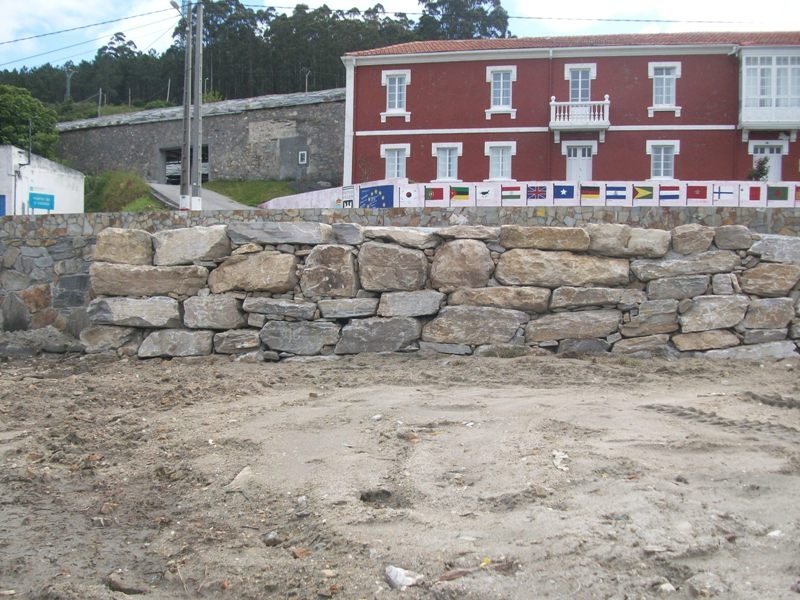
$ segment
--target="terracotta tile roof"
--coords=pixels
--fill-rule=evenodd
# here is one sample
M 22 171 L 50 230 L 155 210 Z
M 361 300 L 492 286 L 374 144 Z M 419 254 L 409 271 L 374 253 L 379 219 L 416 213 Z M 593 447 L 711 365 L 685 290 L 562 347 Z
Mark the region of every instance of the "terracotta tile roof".
M 565 48 L 588 48 L 600 46 L 611 47 L 640 46 L 685 45 L 793 46 L 800 46 L 800 31 L 788 31 L 784 32 L 709 32 L 642 34 L 626 34 L 496 39 L 444 40 L 410 42 L 386 47 L 347 53 L 346 56 L 358 57 L 392 55 L 499 50 Z

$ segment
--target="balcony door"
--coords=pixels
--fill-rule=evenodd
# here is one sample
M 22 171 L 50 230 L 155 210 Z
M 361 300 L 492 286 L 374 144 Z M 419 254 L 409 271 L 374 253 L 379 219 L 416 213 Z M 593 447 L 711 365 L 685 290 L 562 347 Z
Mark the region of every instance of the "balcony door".
M 591 145 L 574 145 L 570 144 L 566 149 L 566 180 L 571 181 L 590 181 L 592 178 L 592 158 L 595 148 Z
M 755 143 L 752 145 L 753 167 L 757 162 L 765 157 L 768 158 L 768 165 L 769 169 L 767 177 L 768 181 L 782 181 L 782 162 L 783 146 L 772 144 L 759 144 Z

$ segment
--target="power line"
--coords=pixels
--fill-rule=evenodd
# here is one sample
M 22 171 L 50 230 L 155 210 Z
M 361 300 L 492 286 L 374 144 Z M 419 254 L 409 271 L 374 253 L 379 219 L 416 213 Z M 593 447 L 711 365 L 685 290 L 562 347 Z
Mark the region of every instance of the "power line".
M 4 67 L 13 64 L 37 58 L 69 49 L 107 39 L 105 35 L 93 39 L 61 47 L 30 56 L 17 59 L 3 63 L 0 63 L 0 67 Z M 164 22 L 168 20 L 174 20 L 171 16 L 169 19 L 162 19 L 138 26 L 129 28 L 128 31 L 132 31 Z M 81 53 L 73 56 L 79 56 L 85 53 Z M 153 11 L 156 13 L 165 11 Z M 158 37 L 161 37 L 165 34 L 162 34 Z
M 94 27 L 150 15 L 170 11 L 173 9 L 162 9 L 160 10 L 114 19 L 104 21 L 57 31 L 44 33 L 11 40 L 1 41 L 0 45 L 10 44 L 54 35 L 87 29 Z

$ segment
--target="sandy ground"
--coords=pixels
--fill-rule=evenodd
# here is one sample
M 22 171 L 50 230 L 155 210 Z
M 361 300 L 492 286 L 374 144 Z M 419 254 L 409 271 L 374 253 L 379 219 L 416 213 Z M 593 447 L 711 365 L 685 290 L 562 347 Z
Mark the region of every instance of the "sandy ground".
M 0 597 L 52 599 L 189 598 L 627 599 L 713 597 L 740 599 L 800 599 L 800 361 L 740 364 L 689 359 L 674 362 L 546 357 L 503 359 L 407 355 L 362 356 L 269 364 L 236 363 L 222 358 L 138 361 L 97 356 L 52 357 L 0 363 Z M 424 576 L 405 590 L 392 589 L 385 573 L 391 566 Z

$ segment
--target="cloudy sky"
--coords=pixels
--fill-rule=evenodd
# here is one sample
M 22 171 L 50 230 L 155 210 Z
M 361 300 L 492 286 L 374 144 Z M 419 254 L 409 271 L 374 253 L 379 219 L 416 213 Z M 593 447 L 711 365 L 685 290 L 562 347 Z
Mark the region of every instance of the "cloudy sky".
M 90 60 L 115 32 L 121 31 L 144 52 L 151 48 L 160 53 L 171 44 L 171 36 L 179 16 L 167 0 L 48 0 L 34 5 L 18 0 L 0 0 L 0 70 L 36 66 L 46 63 L 60 65 L 67 61 Z M 800 3 L 796 0 L 772 0 L 767 10 L 759 11 L 755 2 L 729 2 L 721 12 L 718 4 L 693 0 L 615 0 L 611 2 L 576 0 L 569 2 L 533 2 L 529 0 L 503 0 L 502 4 L 510 15 L 509 28 L 518 37 L 529 36 L 686 31 L 756 30 L 760 31 L 797 29 L 800 23 Z M 382 0 L 386 13 L 404 12 L 415 20 L 421 10 L 417 0 Z M 348 10 L 355 7 L 362 11 L 375 5 L 378 0 L 329 0 L 326 4 L 333 9 Z M 290 11 L 297 2 L 269 2 L 262 0 L 243 0 L 243 4 L 255 9 L 271 5 L 284 12 Z M 304 2 L 313 9 L 323 4 L 312 0 Z M 70 28 L 75 31 L 57 33 Z

